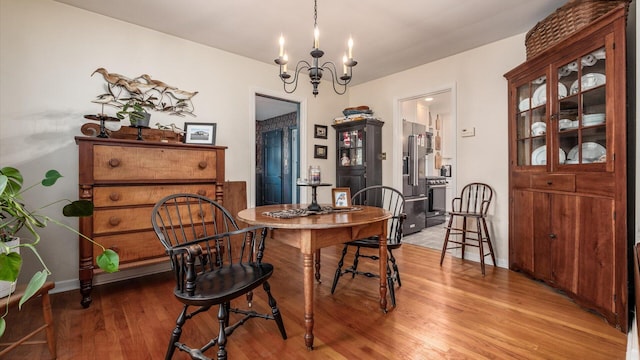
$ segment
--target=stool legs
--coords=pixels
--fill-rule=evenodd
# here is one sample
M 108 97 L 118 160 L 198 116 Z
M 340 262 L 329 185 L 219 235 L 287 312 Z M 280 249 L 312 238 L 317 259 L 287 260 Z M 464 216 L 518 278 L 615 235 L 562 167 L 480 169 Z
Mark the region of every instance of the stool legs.
M 55 337 L 53 319 L 51 306 L 50 299 L 48 291 L 44 291 L 42 295 L 42 301 L 43 315 L 45 322 L 46 326 L 46 333 L 48 348 L 53 360 L 57 358 L 56 342 Z
M 440 260 L 440 266 L 442 266 L 443 261 L 448 245 L 449 238 L 453 221 L 454 216 L 452 215 L 451 215 L 447 226 L 446 228 L 446 232 Z
M 467 231 L 467 217 L 462 215 L 462 227 L 453 230 L 460 231 L 453 234 L 456 235 L 461 235 L 460 241 L 452 240 L 450 241 L 453 242 L 460 245 L 461 251 L 462 251 L 461 258 L 464 259 L 467 244 L 467 240 L 478 241 L 478 245 L 472 244 L 468 245 L 479 248 L 480 267 L 481 266 L 482 275 L 485 276 L 485 256 L 490 254 L 494 267 L 496 263 L 493 249 L 485 218 L 481 217 L 476 218 L 476 231 L 471 230 Z M 440 267 L 442 265 L 450 240 L 449 239 L 453 225 L 455 215 L 451 215 L 446 230 L 445 237 L 440 260 Z M 467 239 L 467 235 L 469 232 L 477 234 L 477 239 Z M 489 254 L 485 254 L 484 243 L 488 245 Z

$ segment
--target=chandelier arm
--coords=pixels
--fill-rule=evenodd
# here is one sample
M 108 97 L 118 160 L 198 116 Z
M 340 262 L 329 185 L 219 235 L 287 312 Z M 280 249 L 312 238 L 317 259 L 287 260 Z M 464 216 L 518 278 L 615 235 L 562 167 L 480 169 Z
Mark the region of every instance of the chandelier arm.
M 348 69 L 348 78 L 344 80 L 343 76 L 339 76 L 340 73 L 338 73 L 336 65 L 332 62 L 330 61 L 326 61 L 328 62 L 323 63 L 321 67 L 323 69 L 330 70 L 328 71 L 332 73 L 332 78 L 333 80 L 334 78 L 336 83 L 342 86 L 345 86 L 349 84 L 351 80 L 351 67 L 347 67 Z
M 330 73 L 331 77 L 331 82 L 335 93 L 339 95 L 342 95 L 346 93 L 347 86 L 348 82 L 344 83 L 340 83 L 339 78 L 338 79 L 335 65 L 331 62 L 327 62 L 322 65 L 322 69 L 326 70 Z M 342 90 L 339 90 L 336 86 L 336 84 L 342 87 Z M 326 65 L 331 63 L 332 67 Z
M 284 78 L 280 77 L 283 83 L 283 88 L 286 93 L 293 93 L 297 89 L 299 76 L 301 71 L 311 68 L 311 65 L 305 60 L 301 60 L 296 64 L 296 68 L 294 72 L 294 75 L 291 81 L 287 82 Z M 287 90 L 287 85 L 292 85 L 290 84 L 294 84 L 293 89 L 289 90 Z
M 281 77 L 281 79 L 285 84 L 289 85 L 295 83 L 297 83 L 299 74 L 302 70 L 307 69 L 308 69 L 312 66 L 305 60 L 301 60 L 296 64 L 296 68 L 294 72 L 292 73 L 294 74 L 293 78 L 289 81 L 287 81 Z

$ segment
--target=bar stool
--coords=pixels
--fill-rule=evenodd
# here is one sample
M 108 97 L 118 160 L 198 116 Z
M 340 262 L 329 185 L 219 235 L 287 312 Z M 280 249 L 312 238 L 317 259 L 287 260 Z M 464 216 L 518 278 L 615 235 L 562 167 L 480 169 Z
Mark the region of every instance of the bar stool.
M 462 259 L 464 259 L 466 246 L 478 247 L 482 274 L 485 277 L 485 257 L 490 255 L 494 266 L 496 263 L 490 237 L 487 226 L 486 219 L 488 209 L 492 199 L 493 191 L 489 185 L 481 183 L 470 183 L 463 188 L 460 196 L 452 199 L 452 208 L 449 221 L 446 227 L 446 234 L 441 254 L 440 265 L 441 267 L 447 250 L 461 248 L 462 252 Z M 468 219 L 472 219 L 475 223 L 475 229 L 467 229 Z M 461 235 L 459 240 L 450 239 L 450 235 Z M 461 218 L 462 226 L 458 228 L 457 219 Z M 488 245 L 488 254 L 485 254 L 485 244 Z M 449 247 L 449 243 L 454 243 L 456 246 Z
M 48 347 L 52 360 L 57 358 L 53 319 L 49 295 L 49 291 L 55 287 L 54 282 L 47 282 L 28 300 L 30 301 L 39 296 L 41 297 L 43 314 L 45 324 L 42 325 L 23 337 L 13 342 L 0 344 L 0 346 L 8 346 L 0 352 L 0 359 L 5 354 L 28 340 L 40 332 L 46 329 L 46 334 Z M 27 285 L 22 285 L 10 296 L 9 303 L 9 308 L 19 304 L 20 299 L 23 295 Z M 44 341 L 34 341 L 27 344 L 37 344 L 44 343 Z M 2 298 L 0 302 L 3 306 L 6 304 L 6 298 Z

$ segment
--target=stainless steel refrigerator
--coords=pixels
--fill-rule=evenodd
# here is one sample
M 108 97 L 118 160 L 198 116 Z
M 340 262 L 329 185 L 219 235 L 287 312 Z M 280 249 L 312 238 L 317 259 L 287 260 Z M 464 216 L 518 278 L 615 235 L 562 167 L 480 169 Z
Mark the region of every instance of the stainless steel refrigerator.
M 428 202 L 426 191 L 426 157 L 428 149 L 428 141 L 427 137 L 426 126 L 424 125 L 403 120 L 403 194 L 405 197 L 405 211 L 407 215 L 403 225 L 403 234 L 412 234 L 420 231 L 425 227 L 426 213 Z

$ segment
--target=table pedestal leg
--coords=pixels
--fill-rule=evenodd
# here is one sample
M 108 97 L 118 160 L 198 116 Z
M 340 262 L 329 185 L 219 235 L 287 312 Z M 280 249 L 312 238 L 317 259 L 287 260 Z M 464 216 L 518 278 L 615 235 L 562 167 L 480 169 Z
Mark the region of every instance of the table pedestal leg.
M 304 287 L 304 309 L 305 333 L 304 337 L 305 343 L 309 351 L 313 349 L 313 343 L 314 339 L 313 332 L 314 321 L 313 304 L 313 271 L 313 253 L 307 254 L 306 252 L 303 256 L 303 265 Z

